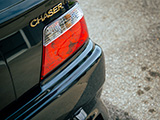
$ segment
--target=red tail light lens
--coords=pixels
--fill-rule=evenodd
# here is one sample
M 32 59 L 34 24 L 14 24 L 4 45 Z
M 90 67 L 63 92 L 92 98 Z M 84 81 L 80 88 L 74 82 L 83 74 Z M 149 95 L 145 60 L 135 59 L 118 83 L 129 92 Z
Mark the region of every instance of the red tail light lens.
M 88 39 L 88 32 L 87 28 L 83 15 L 83 13 L 78 4 L 76 4 L 76 5 L 63 15 L 61 17 L 54 21 L 50 24 L 46 26 L 43 32 L 43 51 L 42 62 L 41 79 L 42 79 L 48 74 L 61 64 L 81 47 Z

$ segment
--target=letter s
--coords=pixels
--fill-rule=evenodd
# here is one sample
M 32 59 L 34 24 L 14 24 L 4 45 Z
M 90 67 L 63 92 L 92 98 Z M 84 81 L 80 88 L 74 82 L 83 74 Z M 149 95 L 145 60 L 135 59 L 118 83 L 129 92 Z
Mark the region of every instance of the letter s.
M 48 16 L 50 16 L 48 18 L 52 16 L 54 15 L 52 14 L 54 14 L 52 9 L 51 8 L 48 12 Z

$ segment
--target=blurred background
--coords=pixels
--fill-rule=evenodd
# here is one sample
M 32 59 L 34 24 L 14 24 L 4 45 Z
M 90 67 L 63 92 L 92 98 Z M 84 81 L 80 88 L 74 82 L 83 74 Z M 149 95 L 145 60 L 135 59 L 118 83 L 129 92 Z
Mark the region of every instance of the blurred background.
M 94 0 L 79 0 L 81 6 L 84 12 L 90 36 L 91 39 L 102 47 L 105 55 L 106 79 L 101 97 L 106 107 L 109 111 L 109 116 L 110 120 L 160 120 L 160 0 Z

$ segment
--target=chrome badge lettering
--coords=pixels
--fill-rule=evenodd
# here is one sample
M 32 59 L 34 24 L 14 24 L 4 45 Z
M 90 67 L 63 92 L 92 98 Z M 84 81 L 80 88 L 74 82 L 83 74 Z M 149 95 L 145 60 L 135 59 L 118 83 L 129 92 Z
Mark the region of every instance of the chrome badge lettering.
M 38 17 L 34 19 L 30 22 L 30 26 L 33 27 L 37 26 L 40 22 L 42 22 L 47 18 L 53 17 L 52 16 L 63 8 L 62 3 L 59 3 L 58 5 L 54 7 L 49 10 L 47 11 L 49 12 L 47 12 L 42 15 L 41 15 Z

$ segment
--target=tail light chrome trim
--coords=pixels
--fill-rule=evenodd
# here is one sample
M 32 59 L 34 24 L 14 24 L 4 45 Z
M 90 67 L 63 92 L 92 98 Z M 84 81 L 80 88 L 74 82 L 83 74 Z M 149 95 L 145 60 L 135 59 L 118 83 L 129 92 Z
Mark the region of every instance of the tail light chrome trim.
M 45 27 L 43 31 L 44 38 L 43 39 L 43 45 L 46 46 L 59 37 L 72 27 L 83 17 L 83 13 L 78 3 L 77 4 L 64 14 L 54 21 Z

